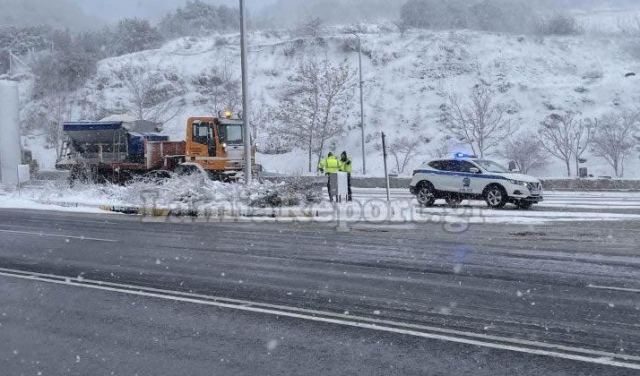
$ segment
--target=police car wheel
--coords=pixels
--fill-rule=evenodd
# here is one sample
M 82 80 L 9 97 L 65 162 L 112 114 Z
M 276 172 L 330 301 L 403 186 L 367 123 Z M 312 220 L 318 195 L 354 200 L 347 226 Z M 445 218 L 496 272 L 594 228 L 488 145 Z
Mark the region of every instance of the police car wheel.
M 450 206 L 457 206 L 461 204 L 462 200 L 462 198 L 458 196 L 454 195 L 446 197 L 446 203 Z
M 434 205 L 436 199 L 433 184 L 426 182 L 420 184 L 418 188 L 417 197 L 418 202 L 423 206 L 429 207 Z
M 507 202 L 507 195 L 503 188 L 496 185 L 488 187 L 485 193 L 485 199 L 489 207 L 494 208 L 501 208 L 505 206 Z

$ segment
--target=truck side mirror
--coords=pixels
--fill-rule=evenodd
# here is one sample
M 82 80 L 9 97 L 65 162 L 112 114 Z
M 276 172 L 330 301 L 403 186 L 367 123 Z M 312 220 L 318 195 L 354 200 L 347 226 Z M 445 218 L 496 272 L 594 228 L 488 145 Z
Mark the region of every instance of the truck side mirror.
M 480 169 L 479 169 L 475 167 L 471 167 L 469 170 L 470 172 L 475 174 L 479 174 L 481 173 Z

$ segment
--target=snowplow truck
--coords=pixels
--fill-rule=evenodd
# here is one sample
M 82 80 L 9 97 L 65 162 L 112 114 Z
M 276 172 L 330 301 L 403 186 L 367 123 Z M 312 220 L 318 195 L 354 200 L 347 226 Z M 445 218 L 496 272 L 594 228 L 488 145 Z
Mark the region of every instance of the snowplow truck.
M 224 118 L 208 117 L 195 117 L 187 120 L 186 141 L 170 141 L 168 136 L 163 135 L 141 122 L 69 122 L 63 124 L 63 132 L 66 139 L 62 147 L 61 156 L 56 164 L 56 169 L 70 171 L 70 180 L 75 181 L 123 183 L 137 177 L 167 177 L 172 172 L 183 174 L 202 173 L 215 180 L 232 181 L 242 178 L 245 163 L 243 137 L 243 119 L 228 117 Z M 253 171 L 258 170 L 253 163 Z

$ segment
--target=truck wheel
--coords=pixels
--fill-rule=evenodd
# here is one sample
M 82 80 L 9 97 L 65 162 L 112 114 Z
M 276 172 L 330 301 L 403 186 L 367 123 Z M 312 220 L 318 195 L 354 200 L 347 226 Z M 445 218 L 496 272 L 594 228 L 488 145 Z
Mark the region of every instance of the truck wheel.
M 433 186 L 430 182 L 421 182 L 418 187 L 417 194 L 416 194 L 419 204 L 424 207 L 430 207 L 434 205 L 436 199 L 435 194 L 435 190 Z
M 489 207 L 496 209 L 503 208 L 507 203 L 508 197 L 506 191 L 501 186 L 497 185 L 490 185 L 485 191 L 485 200 Z
M 447 204 L 454 207 L 460 205 L 462 201 L 462 199 L 460 196 L 456 195 L 450 195 L 445 198 Z

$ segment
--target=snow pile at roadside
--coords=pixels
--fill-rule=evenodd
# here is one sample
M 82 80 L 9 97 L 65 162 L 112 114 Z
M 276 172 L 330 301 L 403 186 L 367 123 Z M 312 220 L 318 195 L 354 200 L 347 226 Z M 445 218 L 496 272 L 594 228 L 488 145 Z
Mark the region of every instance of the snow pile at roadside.
M 421 208 L 413 197 L 393 195 L 391 202 L 387 202 L 382 194 L 363 196 L 361 191 L 357 191 L 354 203 L 333 204 L 323 197 L 323 188 L 298 181 L 256 183 L 248 187 L 240 184 L 228 184 L 211 181 L 200 176 L 187 176 L 158 181 L 136 181 L 126 186 L 112 185 L 77 185 L 70 187 L 65 181 L 51 182 L 39 187 L 25 187 L 20 190 L 0 189 L 0 208 L 49 210 L 94 213 L 107 206 L 113 211 L 124 213 L 137 213 L 154 220 L 158 217 L 172 217 L 171 221 L 190 220 L 195 217 L 208 221 L 233 221 L 318 222 L 335 224 L 341 226 L 360 224 L 442 224 L 445 230 L 453 232 L 464 231 L 471 225 L 498 224 L 538 225 L 557 222 L 640 221 L 640 213 L 635 212 L 621 213 L 597 211 L 592 212 L 557 210 L 525 211 L 509 208 L 502 210 L 490 210 L 481 202 L 473 202 L 457 207 L 438 206 L 430 208 Z M 579 200 L 581 196 L 576 194 L 575 200 Z
M 321 201 L 321 190 L 297 181 L 285 183 L 256 183 L 248 187 L 240 184 L 229 184 L 205 179 L 201 176 L 194 175 L 154 181 L 148 180 L 137 180 L 125 186 L 110 184 L 99 185 L 93 184 L 76 184 L 70 187 L 67 181 L 47 182 L 44 186 L 24 188 L 20 191 L 6 193 L 3 201 L 18 200 L 29 200 L 36 203 L 48 205 L 97 207 L 104 206 L 173 208 L 178 207 L 201 208 L 209 208 L 221 205 L 268 207 L 297 206 Z

